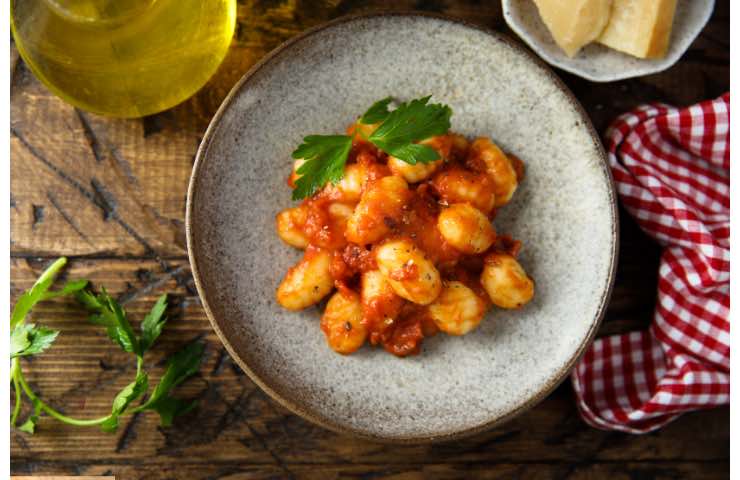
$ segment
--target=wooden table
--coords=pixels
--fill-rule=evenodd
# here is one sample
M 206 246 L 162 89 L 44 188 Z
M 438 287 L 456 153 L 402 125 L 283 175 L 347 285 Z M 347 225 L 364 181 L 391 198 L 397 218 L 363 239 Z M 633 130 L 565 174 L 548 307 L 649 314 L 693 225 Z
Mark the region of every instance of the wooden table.
M 371 1 L 241 0 L 234 45 L 216 77 L 191 100 L 169 111 L 139 120 L 108 119 L 77 110 L 53 96 L 34 78 L 13 49 L 11 96 L 11 288 L 13 300 L 29 286 L 51 259 L 64 254 L 71 258 L 68 277 L 86 277 L 119 297 L 135 320 L 141 319 L 157 295 L 171 291 L 177 305 L 151 362 L 154 376 L 162 373 L 162 358 L 197 336 L 207 342 L 207 356 L 200 374 L 181 388 L 184 396 L 198 397 L 201 406 L 170 428 L 160 428 L 155 414 L 129 416 L 116 434 L 105 434 L 94 428 L 73 428 L 44 417 L 35 436 L 12 432 L 11 467 L 14 474 L 114 475 L 122 479 L 354 478 L 447 478 L 480 476 L 486 478 L 726 478 L 729 470 L 729 408 L 687 414 L 657 433 L 639 436 L 595 430 L 578 418 L 570 382 L 565 382 L 540 405 L 501 427 L 461 441 L 426 446 L 384 446 L 331 433 L 288 412 L 266 396 L 232 362 L 211 329 L 194 288 L 186 256 L 183 222 L 186 188 L 196 148 L 212 114 L 232 85 L 256 60 L 284 40 L 313 25 L 343 14 L 389 6 L 442 12 L 506 32 L 498 2 L 473 0 Z M 49 301 L 36 310 L 35 319 L 63 331 L 52 349 L 23 366 L 33 386 L 57 408 L 81 418 L 107 414 L 114 394 L 132 379 L 134 366 L 71 301 Z M 717 96 L 729 89 L 729 2 L 719 1 L 710 23 L 678 64 L 662 74 L 600 85 L 558 71 L 578 97 L 601 133 L 616 115 L 645 101 L 660 101 L 682 105 Z M 600 335 L 644 328 L 650 321 L 655 300 L 660 249 L 621 211 L 621 252 L 615 291 Z

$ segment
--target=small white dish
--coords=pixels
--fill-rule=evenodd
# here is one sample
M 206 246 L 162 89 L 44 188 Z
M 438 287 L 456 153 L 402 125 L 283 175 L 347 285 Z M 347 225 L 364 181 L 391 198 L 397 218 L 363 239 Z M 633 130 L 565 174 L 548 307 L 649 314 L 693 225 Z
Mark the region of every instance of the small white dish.
M 544 60 L 551 65 L 592 81 L 599 82 L 609 82 L 661 72 L 669 68 L 678 61 L 707 23 L 713 11 L 715 0 L 678 0 L 669 48 L 665 58 L 650 60 L 636 58 L 595 43 L 586 46 L 573 58 L 568 57 L 555 42 L 541 18 L 533 0 L 502 0 L 503 15 L 510 28 Z

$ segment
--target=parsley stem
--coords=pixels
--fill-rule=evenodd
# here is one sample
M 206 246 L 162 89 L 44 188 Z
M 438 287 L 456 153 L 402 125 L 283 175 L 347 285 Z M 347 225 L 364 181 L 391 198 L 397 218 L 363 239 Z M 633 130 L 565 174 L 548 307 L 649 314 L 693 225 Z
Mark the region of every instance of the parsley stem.
M 44 411 L 51 416 L 62 422 L 72 425 L 81 426 L 91 426 L 100 424 L 106 421 L 110 417 L 108 416 L 92 419 L 81 420 L 68 417 L 57 411 L 45 403 L 33 392 L 23 376 L 21 368 L 17 368 L 14 378 L 15 381 L 19 382 L 27 396 Z
M 11 419 L 11 428 L 16 426 L 17 419 L 21 409 L 22 396 L 21 389 L 17 376 L 17 371 L 19 371 L 19 367 L 18 358 L 13 358 L 11 366 L 11 379 L 12 377 L 15 393 L 15 403 L 13 413 Z

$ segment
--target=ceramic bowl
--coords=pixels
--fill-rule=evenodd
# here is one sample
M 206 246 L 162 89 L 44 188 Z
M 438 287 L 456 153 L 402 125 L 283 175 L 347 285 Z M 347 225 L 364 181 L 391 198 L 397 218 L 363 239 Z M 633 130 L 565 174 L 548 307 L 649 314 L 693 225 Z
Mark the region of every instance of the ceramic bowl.
M 594 335 L 610 295 L 617 255 L 617 218 L 614 189 L 601 144 L 579 103 L 545 65 L 505 36 L 441 17 L 417 14 L 382 14 L 343 18 L 307 32 L 279 47 L 253 68 L 233 89 L 211 122 L 198 152 L 188 193 L 186 227 L 191 267 L 204 308 L 230 355 L 258 385 L 282 405 L 327 428 L 376 440 L 410 442 L 446 439 L 472 433 L 512 417 L 541 400 L 564 379 Z M 286 182 L 292 163 L 290 155 L 305 135 L 339 133 L 373 102 L 390 95 L 405 101 L 428 94 L 453 108 L 452 129 L 471 137 L 485 134 L 524 160 L 528 171 L 513 200 L 496 219 L 497 231 L 511 233 L 525 243 L 520 260 L 537 283 L 535 300 L 518 311 L 492 310 L 477 330 L 461 338 L 441 334 L 426 340 L 419 356 L 398 358 L 368 345 L 349 357 L 332 352 L 319 328 L 320 309 L 290 312 L 277 305 L 274 293 L 286 270 L 298 260 L 302 253 L 283 244 L 275 234 L 275 213 L 294 204 Z
M 714 0 L 678 0 L 670 42 L 669 50 L 664 58 L 647 60 L 634 57 L 595 43 L 587 45 L 573 58 L 568 57 L 557 45 L 542 20 L 533 0 L 502 0 L 502 5 L 504 17 L 509 27 L 543 59 L 551 65 L 592 81 L 601 82 L 609 82 L 656 73 L 667 69 L 677 62 L 701 31 L 709 19 L 714 8 Z

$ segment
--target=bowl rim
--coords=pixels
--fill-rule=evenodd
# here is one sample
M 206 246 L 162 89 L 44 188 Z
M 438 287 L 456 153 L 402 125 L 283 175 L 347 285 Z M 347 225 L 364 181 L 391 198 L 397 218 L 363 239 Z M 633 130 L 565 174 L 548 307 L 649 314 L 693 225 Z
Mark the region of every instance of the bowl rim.
M 702 16 L 698 17 L 688 30 L 689 34 L 684 41 L 685 45 L 672 54 L 665 57 L 658 62 L 651 64 L 646 63 L 639 67 L 635 67 L 618 72 L 612 71 L 595 72 L 584 70 L 572 64 L 566 59 L 559 58 L 544 50 L 542 43 L 527 29 L 513 17 L 511 6 L 515 3 L 511 0 L 502 0 L 502 11 L 505 22 L 513 32 L 534 51 L 537 56 L 552 66 L 590 81 L 598 83 L 606 83 L 640 77 L 660 73 L 675 65 L 689 49 L 709 21 L 714 11 L 715 0 L 706 0 L 705 9 Z M 613 52 L 620 53 L 626 57 L 641 60 L 618 51 L 611 49 Z
M 573 94 L 545 62 L 507 35 L 467 21 L 442 14 L 425 12 L 400 10 L 396 11 L 368 12 L 342 16 L 308 29 L 282 43 L 253 65 L 232 88 L 209 123 L 197 151 L 187 191 L 185 225 L 188 256 L 195 285 L 205 312 L 214 330 L 231 357 L 256 385 L 281 405 L 301 417 L 331 431 L 379 443 L 396 444 L 425 444 L 460 439 L 492 428 L 508 421 L 538 404 L 565 380 L 594 338 L 605 315 L 613 289 L 618 260 L 619 244 L 619 221 L 616 192 L 613 178 L 603 146 L 589 116 Z M 353 428 L 312 413 L 298 402 L 284 397 L 271 388 L 269 379 L 264 379 L 257 375 L 240 356 L 220 328 L 221 320 L 214 315 L 209 305 L 206 287 L 202 282 L 194 245 L 193 207 L 197 190 L 200 170 L 205 162 L 208 149 L 222 118 L 237 96 L 256 73 L 290 47 L 321 31 L 356 21 L 384 17 L 400 17 L 434 19 L 474 29 L 502 41 L 539 66 L 574 107 L 583 125 L 588 131 L 601 160 L 602 170 L 606 175 L 612 224 L 610 262 L 605 289 L 602 293 L 597 312 L 584 339 L 566 364 L 523 403 L 505 414 L 494 417 L 473 427 L 436 435 L 412 435 L 396 437 L 388 437 Z

